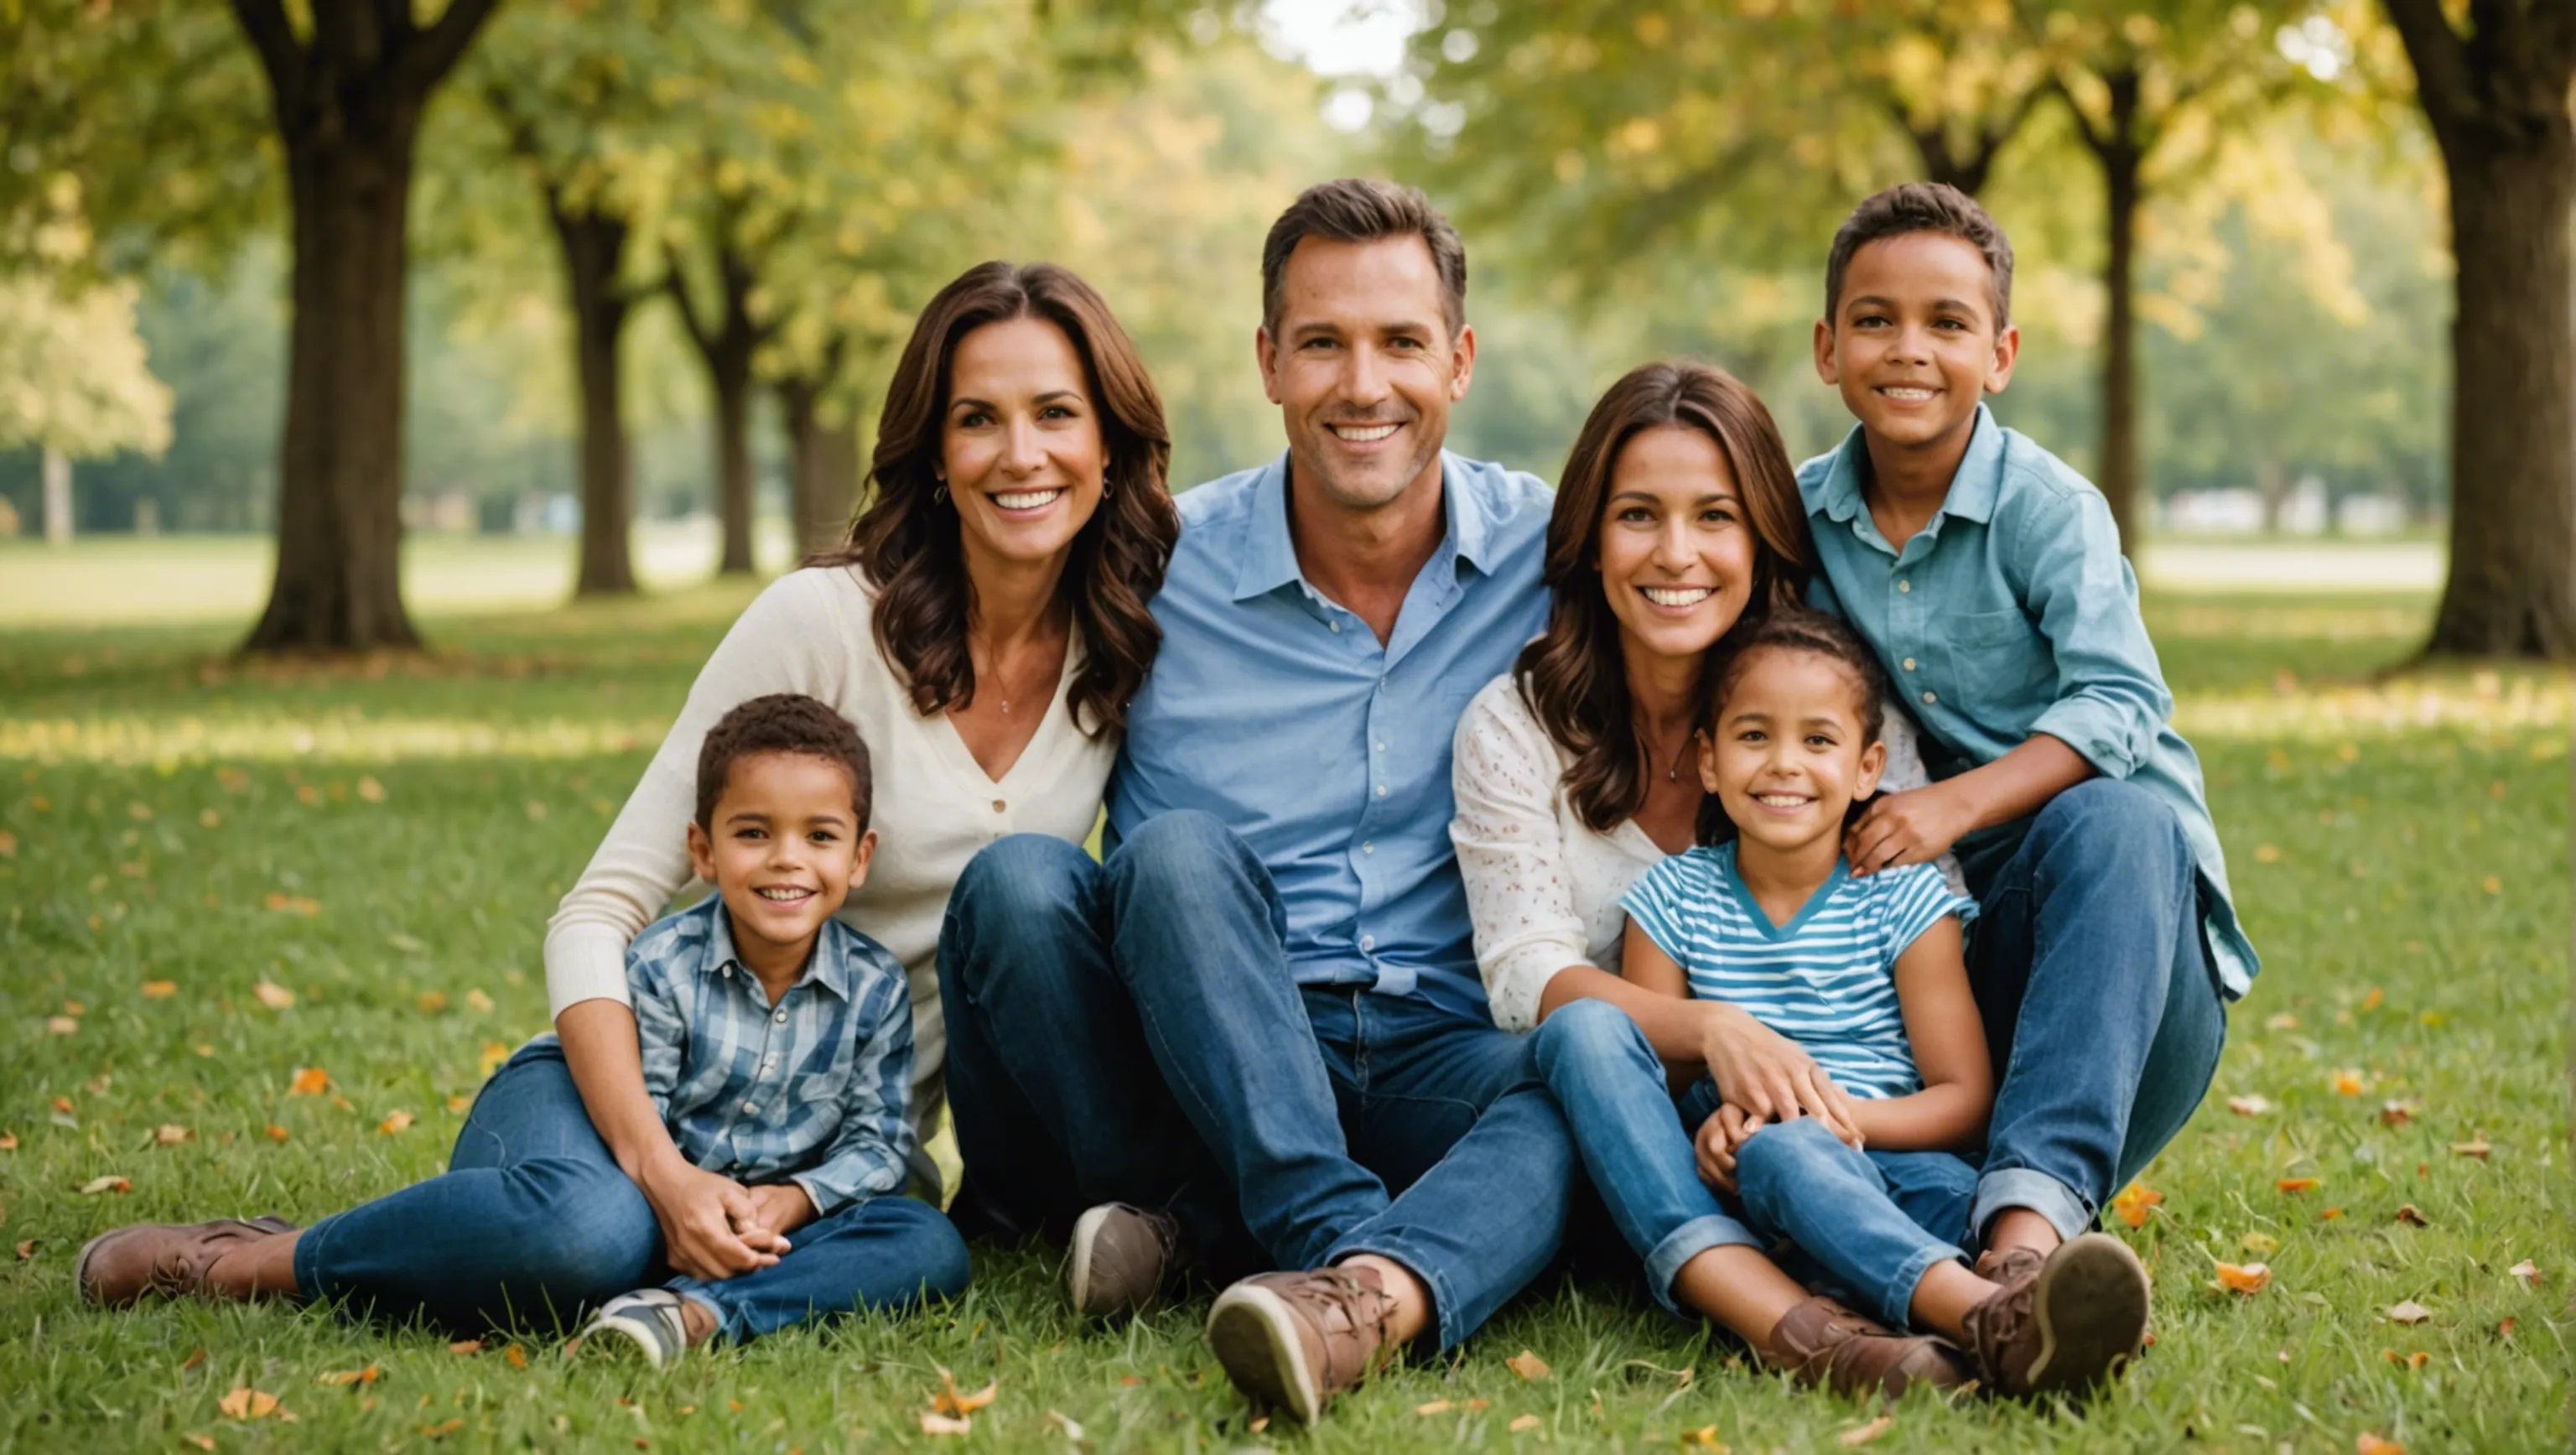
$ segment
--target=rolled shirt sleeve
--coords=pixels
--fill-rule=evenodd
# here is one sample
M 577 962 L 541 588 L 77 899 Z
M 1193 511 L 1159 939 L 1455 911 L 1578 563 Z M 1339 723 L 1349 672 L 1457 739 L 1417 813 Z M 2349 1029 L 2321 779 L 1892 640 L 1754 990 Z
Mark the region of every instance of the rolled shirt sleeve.
M 1450 829 L 1472 919 L 1477 963 L 1494 1021 L 1502 1029 L 1519 1032 L 1535 1028 L 1545 987 L 1560 970 L 1586 962 L 1585 927 L 1575 910 L 1554 803 L 1560 768 L 1552 746 L 1525 714 L 1505 712 L 1497 694 L 1516 691 L 1508 677 L 1478 695 L 1460 717 L 1453 746 L 1454 817 Z
M 2055 698 L 2039 715 L 2030 729 L 2065 741 L 2106 777 L 2126 779 L 2146 761 L 2175 706 L 2137 607 L 2136 579 L 2120 550 L 2116 528 L 2103 497 L 2091 490 L 2030 491 L 2028 512 L 2016 512 L 2019 538 L 2002 553 L 2004 561 L 2028 571 L 2023 593 L 2040 634 L 2047 639 L 2057 670 Z
M 844 1091 L 841 1120 L 819 1163 L 790 1177 L 809 1197 L 820 1216 L 829 1216 L 861 1200 L 894 1192 L 905 1186 L 912 1133 L 905 1116 L 913 1048 L 912 1015 L 906 983 L 901 973 L 889 973 L 870 984 L 861 1018 L 862 1038 Z

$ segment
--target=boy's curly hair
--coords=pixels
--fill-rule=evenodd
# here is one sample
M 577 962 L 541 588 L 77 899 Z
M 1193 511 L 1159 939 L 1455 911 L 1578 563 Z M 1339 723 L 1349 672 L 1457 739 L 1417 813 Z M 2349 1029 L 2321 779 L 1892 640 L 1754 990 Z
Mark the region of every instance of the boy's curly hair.
M 1886 679 L 1872 651 L 1844 621 L 1827 613 L 1803 606 L 1781 607 L 1733 632 L 1705 661 L 1699 686 L 1697 719 L 1714 739 L 1726 700 L 1755 655 L 1765 650 L 1804 652 L 1827 658 L 1840 666 L 1853 685 L 1863 748 L 1881 738 L 1887 695 Z M 1712 845 L 1734 838 L 1735 828 L 1716 793 L 1704 797 L 1695 825 L 1697 843 Z
M 850 774 L 856 833 L 867 830 L 872 812 L 872 772 L 869 751 L 853 725 L 837 711 L 809 695 L 782 692 L 747 700 L 727 712 L 705 736 L 698 759 L 696 823 L 712 833 L 712 813 L 736 762 L 757 754 L 782 753 L 810 756 L 838 764 Z
M 1945 183 L 1915 182 L 1889 187 L 1863 200 L 1837 230 L 1830 248 L 1826 278 L 1825 318 L 1835 319 L 1850 262 L 1863 245 L 1889 238 L 1925 232 L 1954 236 L 1979 249 L 1988 267 L 1995 328 L 1999 334 L 2009 323 L 2013 262 L 2012 244 L 1990 214 L 1970 195 Z

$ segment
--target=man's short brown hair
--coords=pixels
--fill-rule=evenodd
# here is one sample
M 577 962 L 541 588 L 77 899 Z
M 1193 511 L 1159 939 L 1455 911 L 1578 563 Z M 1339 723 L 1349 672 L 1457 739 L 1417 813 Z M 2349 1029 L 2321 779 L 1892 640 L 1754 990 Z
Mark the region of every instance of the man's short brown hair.
M 2013 266 L 2012 248 L 2002 229 L 1972 196 L 1945 183 L 1917 182 L 1886 188 L 1863 201 L 1839 228 L 1831 244 L 1826 279 L 1826 320 L 1835 320 L 1849 264 L 1860 248 L 1872 242 L 1915 233 L 1928 232 L 1954 236 L 1979 249 L 1988 267 L 1996 332 L 2008 326 Z
M 1289 258 L 1300 241 L 1311 236 L 1346 242 L 1366 242 L 1409 235 L 1420 236 L 1429 250 L 1441 281 L 1443 320 L 1453 341 L 1464 327 L 1467 267 L 1463 244 L 1454 228 L 1418 188 L 1374 179 L 1342 178 L 1308 187 L 1273 224 L 1262 248 L 1263 328 L 1275 337 L 1283 304 L 1284 275 Z
M 712 834 L 712 814 L 735 764 L 745 758 L 772 752 L 816 757 L 843 767 L 850 775 L 855 834 L 867 830 L 872 812 L 872 772 L 869 752 L 854 726 L 839 713 L 813 697 L 792 692 L 752 698 L 731 709 L 706 734 L 698 757 L 696 823 Z

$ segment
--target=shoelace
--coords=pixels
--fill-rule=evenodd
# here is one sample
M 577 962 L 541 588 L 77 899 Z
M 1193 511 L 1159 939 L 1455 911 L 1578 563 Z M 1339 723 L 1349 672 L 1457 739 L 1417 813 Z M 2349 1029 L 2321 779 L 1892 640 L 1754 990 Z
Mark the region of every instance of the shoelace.
M 1394 1307 L 1394 1298 L 1344 1269 L 1336 1267 L 1313 1271 L 1309 1276 L 1319 1287 L 1311 1287 L 1311 1294 L 1322 1306 L 1320 1321 L 1326 1362 L 1323 1377 L 1328 1388 L 1337 1388 L 1353 1381 L 1362 1371 L 1344 1372 L 1334 1362 L 1335 1342 L 1329 1316 L 1338 1313 L 1346 1331 L 1355 1332 L 1364 1327 L 1373 1328 L 1376 1338 L 1374 1348 L 1383 1349 L 1388 1341 L 1388 1323 Z

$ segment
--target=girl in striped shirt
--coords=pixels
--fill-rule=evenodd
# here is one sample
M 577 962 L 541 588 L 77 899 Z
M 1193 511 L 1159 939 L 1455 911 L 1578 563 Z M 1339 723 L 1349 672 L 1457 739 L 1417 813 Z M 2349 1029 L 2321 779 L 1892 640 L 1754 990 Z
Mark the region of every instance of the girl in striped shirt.
M 1638 1138 L 1636 1058 L 1593 1053 L 1604 1038 L 1543 1024 L 1538 1054 L 1605 1202 L 1651 1268 L 1662 1249 L 1790 1240 L 1825 1272 L 1828 1285 L 1885 1325 L 1930 1336 L 1908 1373 L 1939 1385 L 1968 1381 L 2011 1395 L 2080 1388 L 2116 1373 L 2142 1346 L 2147 1310 L 2146 1275 L 2124 1243 L 2095 1233 L 2067 1242 L 2043 1265 L 1996 1284 L 1975 1274 L 1963 1249 L 1977 1174 L 1966 1158 L 1983 1143 L 1995 1079 L 1962 959 L 1962 930 L 1976 906 L 1950 892 L 1933 866 L 1910 865 L 1852 878 L 1841 845 L 1855 803 L 1874 793 L 1886 754 L 1877 732 L 1885 696 L 1872 655 L 1838 620 L 1790 608 L 1749 626 L 1715 673 L 1699 753 L 1706 798 L 1697 847 L 1658 863 L 1628 893 L 1622 976 L 1650 991 L 1726 1002 L 1777 1035 L 1770 1055 L 1707 1069 L 1678 1098 L 1699 1178 L 1724 1204 L 1677 1186 L 1669 1133 Z M 1801 1116 L 1798 1096 L 1769 1094 L 1797 1079 L 1822 1088 L 1831 1116 Z M 1687 1264 L 1671 1280 L 1676 1297 L 1694 1288 Z M 1833 1359 L 1845 1341 L 1824 1339 L 1817 1355 Z

